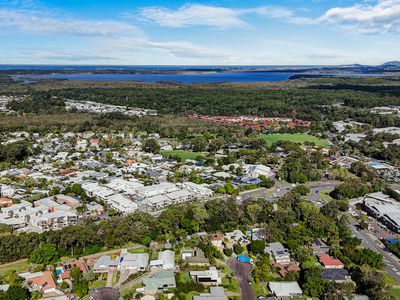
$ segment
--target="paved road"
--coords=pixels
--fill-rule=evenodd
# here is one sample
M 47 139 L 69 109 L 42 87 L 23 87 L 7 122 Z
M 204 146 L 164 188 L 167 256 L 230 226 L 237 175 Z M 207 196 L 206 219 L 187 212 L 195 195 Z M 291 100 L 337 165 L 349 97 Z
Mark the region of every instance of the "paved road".
M 323 192 L 329 192 L 335 189 L 337 183 L 331 182 L 322 182 L 320 183 L 316 183 L 306 184 L 309 189 L 310 189 L 310 193 L 309 195 L 305 197 L 305 199 L 311 202 L 312 202 L 318 206 L 322 206 L 322 205 L 327 203 L 328 201 L 322 197 L 321 197 L 320 193 Z
M 349 226 L 351 230 L 356 237 L 362 241 L 362 245 L 366 248 L 368 248 L 383 255 L 386 270 L 393 278 L 400 282 L 400 264 L 399 259 L 395 257 L 389 252 L 378 246 L 375 240 L 365 231 L 361 231 L 357 230 L 356 223 L 350 216 L 349 219 Z
M 249 281 L 249 275 L 252 269 L 252 265 L 237 261 L 237 260 L 233 258 L 229 260 L 228 260 L 227 264 L 232 271 L 235 275 L 237 279 L 242 295 L 242 300 L 256 300 L 252 286 L 248 283 Z

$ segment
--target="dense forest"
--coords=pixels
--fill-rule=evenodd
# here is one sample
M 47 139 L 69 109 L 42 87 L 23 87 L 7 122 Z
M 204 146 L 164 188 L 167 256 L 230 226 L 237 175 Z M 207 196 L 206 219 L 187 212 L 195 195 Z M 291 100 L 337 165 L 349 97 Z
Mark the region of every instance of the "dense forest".
M 155 109 L 162 115 L 172 114 L 180 116 L 193 113 L 217 115 L 234 115 L 243 114 L 279 117 L 290 117 L 313 121 L 315 126 L 322 126 L 323 121 L 335 121 L 349 118 L 370 124 L 375 127 L 400 126 L 400 118 L 390 115 L 375 115 L 370 113 L 368 109 L 375 106 L 390 105 L 400 105 L 400 97 L 398 97 L 400 82 L 397 78 L 346 78 L 317 78 L 296 80 L 280 83 L 236 84 L 220 83 L 198 84 L 160 83 L 108 83 L 97 82 L 93 83 L 59 80 L 44 80 L 34 84 L 8 84 L 7 81 L 1 84 L 5 94 L 14 95 L 28 95 L 24 101 L 9 103 L 9 108 L 22 113 L 64 113 L 64 103 L 65 99 L 86 100 L 117 105 Z

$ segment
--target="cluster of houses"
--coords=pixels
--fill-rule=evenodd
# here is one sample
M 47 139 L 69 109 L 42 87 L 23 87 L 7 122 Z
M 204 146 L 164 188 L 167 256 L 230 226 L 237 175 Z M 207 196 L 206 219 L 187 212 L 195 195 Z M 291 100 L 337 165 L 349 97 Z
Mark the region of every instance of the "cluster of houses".
M 139 210 L 152 213 L 162 209 L 169 205 L 190 201 L 197 201 L 211 196 L 229 181 L 235 186 L 248 185 L 257 185 L 261 183 L 260 176 L 273 177 L 274 173 L 270 167 L 260 164 L 247 164 L 240 161 L 217 170 L 212 166 L 207 166 L 194 160 L 186 160 L 183 164 L 172 158 L 167 158 L 160 154 L 149 153 L 142 151 L 142 138 L 121 132 L 108 134 L 104 133 L 85 132 L 81 133 L 68 132 L 60 134 L 51 133 L 43 135 L 21 131 L 8 134 L 2 137 L 2 144 L 14 143 L 23 140 L 28 140 L 37 151 L 27 159 L 26 168 L 11 168 L 0 171 L 0 177 L 8 179 L 0 184 L 0 222 L 22 231 L 32 231 L 53 230 L 77 223 L 81 217 L 102 217 L 111 209 L 121 214 L 129 214 Z M 79 195 L 70 195 L 69 200 L 74 205 L 54 205 L 68 196 L 59 195 L 50 197 L 54 189 L 61 191 L 73 185 L 79 185 L 91 202 L 82 202 Z M 175 183 L 168 181 L 169 176 L 173 177 L 176 172 L 188 175 L 195 171 L 205 183 L 199 184 L 185 180 Z M 156 133 L 148 137 L 156 139 L 163 150 L 179 147 L 176 140 L 161 140 Z M 118 151 L 109 143 L 122 142 Z M 242 176 L 237 176 L 239 168 Z M 52 204 L 44 206 L 45 201 Z M 28 180 L 32 186 L 26 186 Z M 81 212 L 83 206 L 87 211 Z M 75 211 L 79 207 L 80 212 Z
M 56 230 L 68 226 L 77 224 L 80 218 L 91 216 L 95 216 L 103 214 L 104 210 L 102 206 L 96 203 L 89 203 L 86 205 L 86 209 L 83 213 L 76 210 L 83 204 L 75 198 L 65 195 L 60 194 L 54 196 L 48 197 L 35 201 L 32 203 L 22 200 L 20 203 L 14 204 L 7 202 L 8 198 L 1 198 L 4 199 L 1 203 L 7 203 L 3 206 L 0 206 L 1 210 L 0 217 L 0 224 L 5 224 L 18 231 L 43 232 L 41 231 Z
M 0 95 L 0 112 L 7 113 L 11 111 L 7 108 L 7 106 L 8 104 L 13 101 L 20 101 L 26 98 L 26 96 L 14 96 Z
M 192 300 L 228 300 L 228 295 L 223 286 L 223 280 L 226 275 L 223 271 L 212 265 L 201 249 L 184 247 L 179 249 L 179 254 L 172 249 L 172 245 L 168 242 L 162 245 L 152 242 L 149 249 L 137 248 L 123 249 L 112 254 L 96 255 L 85 258 L 59 263 L 54 271 L 31 272 L 19 274 L 24 280 L 27 287 L 32 291 L 39 291 L 44 299 L 68 300 L 64 290 L 60 289 L 60 284 L 65 281 L 71 287 L 71 270 L 78 267 L 84 276 L 90 272 L 94 274 L 95 278 L 103 279 L 114 276 L 117 271 L 120 275 L 115 283 L 108 280 L 105 287 L 94 289 L 89 293 L 93 299 L 102 294 L 117 295 L 106 299 L 118 299 L 118 288 L 131 281 L 143 283 L 135 290 L 145 300 L 156 300 L 159 294 L 163 294 L 169 297 L 173 295 L 174 290 L 177 286 L 177 275 L 185 272 L 190 279 L 207 287 L 207 292 L 193 295 Z M 303 298 L 303 293 L 298 283 L 294 281 L 284 281 L 286 274 L 291 271 L 300 271 L 299 265 L 294 260 L 289 250 L 278 242 L 266 244 L 264 251 L 271 259 L 271 265 L 282 277 L 282 281 L 272 281 L 267 284 L 270 292 L 277 299 Z M 331 247 L 320 239 L 316 239 L 312 242 L 311 249 L 322 269 L 320 276 L 324 279 L 338 283 L 351 281 L 349 274 L 341 261 L 328 255 Z M 212 234 L 200 233 L 195 234 L 201 239 L 206 239 L 221 251 L 226 247 L 231 247 L 236 244 L 247 246 L 251 240 L 263 239 L 262 230 L 256 228 L 248 232 L 244 233 L 238 230 L 222 234 L 217 233 Z M 244 255 L 236 257 L 239 263 L 252 263 L 251 258 L 247 261 L 238 259 Z M 7 290 L 8 286 L 0 286 L 0 287 Z
M 196 119 L 215 123 L 228 124 L 232 124 L 237 125 L 243 127 L 250 128 L 256 131 L 262 131 L 269 128 L 273 128 L 286 127 L 290 128 L 303 127 L 309 127 L 312 122 L 298 119 L 275 117 L 270 117 L 248 116 L 220 116 L 200 115 L 194 114 L 185 116 L 190 119 Z
M 371 113 L 383 115 L 391 115 L 400 116 L 400 107 L 398 106 L 383 106 L 381 107 L 375 107 L 370 110 Z
M 157 115 L 157 112 L 154 110 L 139 108 L 135 108 L 123 106 L 114 105 L 89 101 L 66 100 L 65 104 L 66 106 L 66 110 L 92 113 L 96 114 L 119 113 L 129 116 L 138 116 L 153 115 Z

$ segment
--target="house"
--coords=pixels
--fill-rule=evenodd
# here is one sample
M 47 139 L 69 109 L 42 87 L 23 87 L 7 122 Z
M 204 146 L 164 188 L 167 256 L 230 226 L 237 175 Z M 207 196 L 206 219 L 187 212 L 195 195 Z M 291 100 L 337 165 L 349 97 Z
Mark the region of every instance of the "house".
M 297 282 L 270 282 L 269 284 L 269 288 L 272 294 L 278 298 L 276 299 L 291 299 L 295 297 L 297 297 L 301 298 L 303 295 L 303 293 L 300 287 Z
M 214 267 L 210 267 L 209 270 L 201 271 L 190 271 L 190 276 L 198 282 L 207 285 L 217 285 L 221 284 L 222 281 L 220 277 L 216 268 Z
M 195 296 L 193 296 L 193 300 L 228 300 L 228 298 L 225 294 L 224 289 L 223 287 L 210 287 L 210 293 L 203 293 L 199 295 Z
M 265 230 L 259 228 L 255 228 L 251 230 L 251 239 L 252 241 L 259 240 L 264 240 L 265 238 Z
M 333 281 L 337 283 L 342 283 L 348 281 L 350 278 L 348 271 L 344 269 L 323 269 L 321 273 L 321 278 L 325 279 L 326 280 Z
M 273 258 L 274 259 L 276 263 L 290 263 L 291 259 L 291 256 L 289 251 L 279 242 L 274 242 L 276 243 L 271 243 L 267 245 L 264 251 L 264 252 L 269 254 L 271 258 Z
M 138 205 L 126 197 L 121 194 L 115 194 L 106 198 L 105 200 L 109 206 L 114 209 L 124 214 L 128 214 L 133 213 L 137 210 L 138 206 Z
M 150 267 L 162 267 L 162 269 L 166 270 L 170 270 L 175 268 L 175 252 L 170 250 L 165 250 L 158 253 L 158 258 L 159 259 L 150 261 Z
M 120 299 L 120 295 L 118 291 L 115 289 L 108 287 L 102 287 L 104 288 L 94 289 L 89 292 L 89 300 L 118 300 Z
M 3 207 L 9 207 L 13 205 L 13 203 L 12 199 L 8 198 L 0 197 L 0 208 Z
M 119 260 L 118 258 L 114 259 L 107 255 L 103 255 L 94 263 L 93 270 L 94 273 L 107 273 L 111 270 L 113 269 L 117 269 L 119 264 Z
M 51 271 L 43 271 L 45 272 L 30 273 L 26 273 L 20 274 L 20 277 L 24 278 L 28 287 L 31 292 L 37 291 L 42 293 L 45 294 L 62 294 L 61 292 L 57 290 L 57 286 L 52 273 Z
M 194 266 L 208 266 L 210 265 L 208 260 L 205 256 L 203 251 L 197 248 L 195 249 L 186 249 L 182 250 L 181 256 L 183 261 L 188 264 Z
M 243 246 L 247 246 L 250 242 L 246 237 L 241 230 L 235 230 L 232 232 L 226 233 L 224 236 L 224 238 L 228 240 L 228 244 L 232 245 L 237 243 Z
M 338 259 L 333 258 L 327 254 L 322 254 L 318 256 L 318 258 L 320 262 L 324 267 L 326 269 L 342 269 L 344 268 L 344 264 Z
M 61 279 L 64 280 L 70 279 L 70 270 L 75 267 L 77 267 L 81 270 L 83 275 L 87 274 L 88 272 L 88 268 L 86 264 L 82 261 L 72 261 L 74 262 L 64 263 L 62 264 L 62 268 L 63 272 L 61 274 Z
M 104 214 L 105 212 L 105 210 L 102 205 L 99 204 L 94 202 L 93 202 L 86 204 L 87 211 L 87 215 L 93 217 L 100 216 Z
M 314 239 L 311 245 L 311 248 L 314 254 L 315 255 L 326 254 L 330 251 L 331 247 L 331 246 L 328 245 L 320 239 Z
M 271 168 L 267 166 L 259 164 L 257 165 L 256 165 L 247 164 L 242 167 L 244 168 L 246 175 L 246 177 L 255 178 L 257 178 L 261 176 L 271 177 L 275 174 L 271 171 Z
M 137 272 L 141 271 L 145 271 L 147 269 L 149 262 L 149 254 L 147 253 L 128 253 L 126 249 L 121 251 L 120 264 L 120 270 L 128 270 Z
M 274 263 L 273 262 L 272 267 L 278 269 L 278 272 L 282 278 L 285 278 L 288 272 L 293 271 L 298 272 L 302 271 L 301 270 L 298 264 L 299 263 L 290 263 L 284 264 Z
M 155 274 L 151 277 L 143 280 L 144 288 L 145 293 L 147 294 L 154 295 L 162 291 L 175 288 L 176 287 L 176 283 L 175 279 L 174 272 L 170 271 L 162 271 Z
M 9 290 L 10 285 L 0 285 L 0 291 L 5 292 L 7 292 L 8 288 Z
M 223 243 L 224 239 L 222 235 L 217 233 L 216 233 L 211 236 L 211 244 L 214 246 L 218 248 L 222 248 L 223 247 Z
M 191 182 L 184 182 L 182 185 L 188 190 L 191 192 L 204 197 L 208 197 L 213 195 L 213 191 L 207 187 L 203 184 L 198 184 Z

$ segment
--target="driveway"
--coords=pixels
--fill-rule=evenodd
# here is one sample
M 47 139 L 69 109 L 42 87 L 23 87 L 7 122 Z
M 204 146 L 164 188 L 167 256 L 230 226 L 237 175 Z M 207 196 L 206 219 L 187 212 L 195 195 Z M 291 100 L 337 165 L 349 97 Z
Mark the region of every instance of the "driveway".
M 229 260 L 228 259 L 227 264 L 232 271 L 235 275 L 237 279 L 239 286 L 241 290 L 242 298 L 242 300 L 256 300 L 252 286 L 248 283 L 249 281 L 249 275 L 252 269 L 252 265 L 250 264 L 245 263 L 237 261 L 235 258 L 233 258 Z

